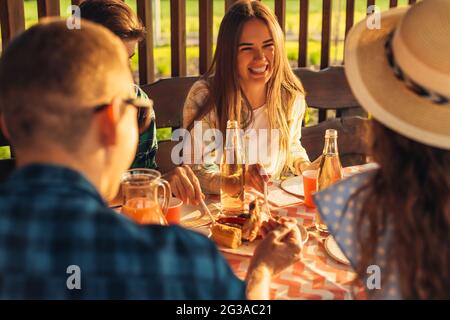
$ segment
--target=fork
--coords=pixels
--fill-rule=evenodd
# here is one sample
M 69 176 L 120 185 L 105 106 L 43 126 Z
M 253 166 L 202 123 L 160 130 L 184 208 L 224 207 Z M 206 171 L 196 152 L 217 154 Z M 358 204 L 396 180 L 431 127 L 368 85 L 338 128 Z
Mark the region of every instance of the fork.
M 274 218 L 271 212 L 268 202 L 268 185 L 267 181 L 264 181 L 264 204 L 267 211 L 269 213 L 269 217 Z
M 214 223 L 215 225 L 215 221 L 216 222 L 214 217 L 207 206 L 206 205 L 203 199 L 200 199 L 200 203 L 202 207 L 203 211 L 207 213 L 213 225 Z

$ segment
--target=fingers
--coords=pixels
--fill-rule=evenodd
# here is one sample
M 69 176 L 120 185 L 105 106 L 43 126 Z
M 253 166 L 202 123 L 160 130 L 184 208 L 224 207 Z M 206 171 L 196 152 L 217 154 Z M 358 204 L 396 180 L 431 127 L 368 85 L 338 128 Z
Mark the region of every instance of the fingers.
M 175 179 L 178 183 L 178 188 L 182 196 L 181 200 L 187 204 L 190 200 L 195 198 L 195 190 L 186 172 L 185 168 L 181 167 L 178 167 L 174 169 L 174 175 L 175 175 L 177 179 Z
M 322 158 L 322 155 L 320 156 L 312 162 L 314 163 L 312 164 L 319 164 Z
M 187 176 L 189 179 L 194 191 L 194 197 L 191 199 L 194 205 L 198 205 L 198 204 L 201 200 L 205 198 L 205 196 L 202 192 L 198 178 L 197 178 L 189 166 L 183 166 Z
M 246 173 L 246 184 L 251 187 L 262 193 L 264 190 L 264 182 L 270 181 L 269 180 L 269 176 L 266 172 L 264 168 L 261 164 L 253 164 L 255 165 L 250 165 L 248 166 L 248 170 Z
M 320 156 L 312 162 L 308 168 L 308 170 L 317 170 L 319 168 L 322 157 L 323 156 Z
M 296 246 L 301 246 L 302 240 L 300 231 L 298 227 L 296 226 L 287 234 L 283 241 L 288 244 L 290 244 Z
M 190 167 L 186 166 L 175 167 L 170 173 L 164 176 L 169 182 L 174 195 L 181 200 L 186 203 L 191 203 L 197 206 L 201 199 L 204 199 L 205 197 L 201 190 L 200 184 L 198 179 L 192 171 Z
M 257 163 L 255 166 L 255 168 L 257 171 L 259 175 L 263 180 L 263 182 L 269 182 L 270 178 L 270 176 L 265 169 L 265 168 L 261 163 Z
M 283 238 L 289 234 L 292 231 L 293 227 L 292 225 L 284 224 L 283 224 L 278 227 L 270 232 L 271 233 L 267 234 L 266 239 L 270 239 L 267 241 L 276 242 L 282 242 Z
M 266 237 L 270 232 L 278 228 L 283 225 L 285 225 L 290 228 L 295 228 L 293 227 L 297 225 L 297 221 L 293 218 L 289 217 L 281 217 L 277 220 L 271 218 L 267 221 L 263 222 L 260 228 L 260 233 L 262 237 Z
M 184 202 L 188 201 L 187 200 L 187 194 L 184 188 L 184 187 L 180 181 L 180 178 L 177 176 L 175 175 L 171 177 L 170 181 L 169 181 L 172 192 L 175 196 L 176 197 L 180 199 Z
M 258 192 L 263 193 L 264 191 L 264 180 L 259 176 L 251 175 L 250 177 L 250 181 L 249 185 L 257 190 Z

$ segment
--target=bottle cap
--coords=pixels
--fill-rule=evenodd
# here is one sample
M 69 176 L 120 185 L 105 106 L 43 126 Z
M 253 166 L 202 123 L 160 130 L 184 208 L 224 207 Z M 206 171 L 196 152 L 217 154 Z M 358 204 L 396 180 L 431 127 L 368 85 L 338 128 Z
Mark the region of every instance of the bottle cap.
M 234 128 L 238 128 L 238 122 L 235 120 L 228 120 L 227 123 L 227 128 L 234 129 Z
M 333 129 L 327 129 L 325 134 L 325 138 L 337 138 L 338 135 L 337 130 Z

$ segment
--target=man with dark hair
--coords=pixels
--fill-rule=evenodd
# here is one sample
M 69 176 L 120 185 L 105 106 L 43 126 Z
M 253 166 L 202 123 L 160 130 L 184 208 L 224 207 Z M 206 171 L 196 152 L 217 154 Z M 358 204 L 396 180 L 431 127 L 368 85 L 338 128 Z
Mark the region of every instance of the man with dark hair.
M 68 30 L 64 20 L 51 19 L 32 27 L 14 39 L 0 56 L 0 82 L 1 130 L 10 140 L 16 152 L 18 169 L 0 187 L 0 299 L 236 299 L 253 298 L 268 298 L 270 280 L 272 276 L 299 258 L 300 236 L 295 222 L 287 220 L 265 229 L 270 231 L 255 252 L 247 277 L 247 292 L 243 282 L 236 278 L 227 263 L 211 241 L 202 235 L 176 226 L 138 225 L 125 216 L 108 208 L 105 202 L 117 193 L 121 174 L 131 165 L 138 138 L 136 107 L 150 107 L 143 99 L 135 99 L 126 51 L 118 38 L 102 26 L 83 20 L 81 30 Z
M 139 19 L 129 6 L 121 0 L 86 0 L 80 4 L 80 13 L 82 18 L 102 25 L 111 31 L 122 40 L 126 48 L 129 59 L 133 58 L 137 44 L 145 37 L 145 29 Z M 200 185 L 196 176 L 188 166 L 180 166 L 165 174 L 164 177 L 170 184 L 173 194 L 185 202 L 191 202 L 197 205 L 203 195 Z M 133 168 L 144 168 L 157 169 L 156 156 L 158 145 L 156 137 L 156 124 L 153 110 L 147 115 L 150 117 L 148 126 L 140 127 L 139 143 L 136 156 L 131 166 Z M 148 99 L 147 95 L 135 84 L 136 95 L 141 98 Z M 139 116 L 141 118 L 145 117 L 142 113 L 146 111 L 141 110 Z

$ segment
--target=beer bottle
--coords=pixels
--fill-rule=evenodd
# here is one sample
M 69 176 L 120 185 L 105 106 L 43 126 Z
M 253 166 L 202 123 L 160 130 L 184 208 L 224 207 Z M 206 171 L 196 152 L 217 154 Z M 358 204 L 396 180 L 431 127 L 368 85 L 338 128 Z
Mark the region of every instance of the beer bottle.
M 222 210 L 224 214 L 232 215 L 238 212 L 244 212 L 244 176 L 245 178 L 242 146 L 238 122 L 234 120 L 227 121 L 226 140 L 220 166 L 220 194 Z
M 327 129 L 325 135 L 325 142 L 321 160 L 318 173 L 317 184 L 317 190 L 319 191 L 324 189 L 328 187 L 338 181 L 342 179 L 342 168 L 339 156 L 337 142 L 337 131 L 333 129 Z M 329 231 L 327 227 L 323 222 L 319 214 L 317 212 L 316 217 L 316 228 L 320 231 L 325 232 Z

